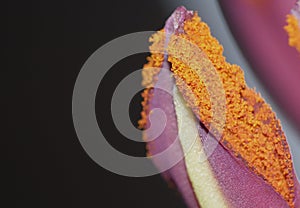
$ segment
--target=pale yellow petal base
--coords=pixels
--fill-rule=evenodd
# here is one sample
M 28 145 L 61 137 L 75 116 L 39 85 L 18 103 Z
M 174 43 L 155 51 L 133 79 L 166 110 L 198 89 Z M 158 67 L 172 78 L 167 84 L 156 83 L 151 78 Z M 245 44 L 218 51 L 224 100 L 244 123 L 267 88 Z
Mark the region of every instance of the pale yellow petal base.
M 205 152 L 203 150 L 201 140 L 198 133 L 197 126 L 197 121 L 193 113 L 187 105 L 179 91 L 175 86 L 173 93 L 174 97 L 175 108 L 177 117 L 178 125 L 179 137 L 182 148 L 185 155 L 185 162 L 188 174 L 197 199 L 202 208 L 224 208 L 229 207 L 225 200 L 212 171 L 209 162 L 206 158 Z

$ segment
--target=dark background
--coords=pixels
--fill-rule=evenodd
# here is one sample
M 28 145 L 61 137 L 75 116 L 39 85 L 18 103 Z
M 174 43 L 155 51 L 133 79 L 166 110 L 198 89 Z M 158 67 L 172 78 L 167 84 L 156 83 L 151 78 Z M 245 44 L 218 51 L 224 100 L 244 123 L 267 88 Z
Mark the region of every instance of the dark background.
M 171 8 L 167 11 L 162 9 L 158 3 L 162 0 L 100 1 L 39 1 L 10 1 L 7 6 L 7 29 L 9 36 L 4 45 L 8 46 L 6 52 L 9 56 L 8 63 L 11 74 L 14 81 L 5 87 L 10 103 L 5 113 L 9 114 L 6 122 L 10 137 L 3 139 L 16 138 L 16 155 L 4 145 L 5 161 L 16 160 L 16 167 L 9 167 L 17 174 L 8 187 L 14 187 L 13 197 L 9 201 L 9 207 L 72 207 L 76 208 L 121 207 L 185 207 L 178 193 L 167 185 L 159 175 L 145 178 L 130 178 L 116 175 L 103 169 L 89 158 L 81 146 L 75 133 L 72 120 L 72 97 L 73 87 L 77 76 L 83 64 L 92 53 L 104 44 L 117 37 L 133 32 L 160 29 L 163 25 L 165 20 L 175 8 Z M 141 54 L 136 56 L 129 57 L 114 66 L 101 84 L 101 90 L 98 90 L 96 105 L 99 126 L 103 129 L 108 140 L 113 146 L 121 151 L 134 155 L 145 155 L 144 145 L 129 142 L 118 133 L 112 123 L 109 111 L 109 102 L 114 88 L 118 82 L 127 74 L 142 67 L 147 54 Z M 133 109 L 140 109 L 140 96 L 136 96 L 130 109 L 132 122 L 136 123 L 139 118 L 138 111 Z

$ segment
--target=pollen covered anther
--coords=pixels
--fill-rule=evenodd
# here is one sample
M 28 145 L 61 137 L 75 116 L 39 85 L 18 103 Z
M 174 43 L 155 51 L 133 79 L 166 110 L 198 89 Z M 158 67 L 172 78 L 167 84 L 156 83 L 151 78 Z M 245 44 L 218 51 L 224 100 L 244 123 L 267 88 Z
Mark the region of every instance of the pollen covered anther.
M 247 164 L 247 166 L 273 186 L 276 191 L 293 207 L 294 196 L 293 193 L 293 186 L 292 163 L 286 139 L 281 128 L 280 124 L 270 106 L 254 90 L 247 87 L 242 70 L 238 66 L 229 64 L 223 55 L 223 48 L 215 38 L 211 36 L 209 27 L 196 15 L 190 20 L 186 21 L 184 29 L 185 33 L 180 36 L 192 42 L 205 52 L 219 74 L 221 78 L 225 92 L 227 109 L 225 127 L 221 141 L 228 148 L 232 150 L 234 154 Z M 206 91 L 204 90 L 200 80 L 193 76 L 193 72 L 189 66 L 178 62 L 170 57 L 169 60 L 171 63 L 174 74 L 186 80 L 191 80 L 190 85 L 193 91 L 202 102 L 190 103 L 188 104 L 194 107 L 198 107 L 201 120 L 205 125 L 209 125 L 211 117 L 209 111 L 209 107 L 210 101 Z
M 271 108 L 255 90 L 248 87 L 245 81 L 244 74 L 242 70 L 239 66 L 228 63 L 223 55 L 223 48 L 215 37 L 211 36 L 210 29 L 207 24 L 202 22 L 196 11 L 191 18 L 185 19 L 182 32 L 172 34 L 168 39 L 168 44 L 165 44 L 164 30 L 155 34 L 149 40 L 153 43 L 150 48 L 152 54 L 148 59 L 148 64 L 145 65 L 143 71 L 143 85 L 149 88 L 144 91 L 142 96 L 144 97 L 142 119 L 139 126 L 146 126 L 149 112 L 148 105 L 152 98 L 152 92 L 151 88 L 155 85 L 160 66 L 167 60 L 168 64 L 176 85 L 186 104 L 192 111 L 197 121 L 216 138 L 215 132 L 210 130 L 212 125 L 215 125 L 214 130 L 218 131 L 220 138 L 217 142 L 229 152 L 231 156 L 249 171 L 257 177 L 261 179 L 287 206 L 295 208 L 295 201 L 299 199 L 298 183 L 294 173 L 292 159 L 286 138 L 282 130 L 280 122 Z M 225 125 L 214 120 L 214 105 L 224 102 L 220 100 L 225 96 Z M 221 94 L 217 91 L 212 93 L 210 88 L 218 85 L 221 84 L 225 94 Z M 165 47 L 164 50 L 165 54 L 160 54 L 155 51 L 160 51 L 161 47 Z M 194 50 L 192 45 L 196 46 L 200 51 L 200 55 Z M 218 76 L 210 76 L 210 71 L 215 71 Z M 182 139 L 189 133 L 184 133 L 181 138 L 183 143 L 186 140 Z M 187 170 L 192 166 L 186 164 Z M 212 103 L 212 95 L 216 101 Z M 190 177 L 194 183 L 193 178 L 197 174 Z M 206 69 L 201 72 L 199 77 L 200 69 Z M 188 163 L 189 159 L 185 158 L 185 162 Z M 272 196 L 272 200 L 275 200 L 276 196 Z M 186 129 L 182 128 L 179 133 Z M 257 193 L 261 190 L 256 188 Z

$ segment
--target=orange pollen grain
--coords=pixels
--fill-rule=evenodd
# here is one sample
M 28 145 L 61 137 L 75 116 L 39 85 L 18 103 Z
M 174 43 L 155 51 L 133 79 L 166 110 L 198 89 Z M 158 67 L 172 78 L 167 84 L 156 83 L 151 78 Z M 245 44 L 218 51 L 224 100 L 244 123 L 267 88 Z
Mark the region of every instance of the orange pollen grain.
M 284 28 L 287 32 L 289 36 L 289 45 L 296 48 L 299 53 L 300 51 L 300 25 L 299 21 L 295 15 L 290 14 L 288 15 L 287 16 L 287 20 L 288 26 L 287 24 Z

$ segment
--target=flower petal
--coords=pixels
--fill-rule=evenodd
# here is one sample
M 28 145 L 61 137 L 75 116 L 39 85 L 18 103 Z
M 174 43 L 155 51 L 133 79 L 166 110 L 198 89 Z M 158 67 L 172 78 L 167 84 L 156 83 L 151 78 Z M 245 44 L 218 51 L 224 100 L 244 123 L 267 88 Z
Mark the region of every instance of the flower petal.
M 182 148 L 178 139 L 178 131 L 177 122 L 173 97 L 173 88 L 175 87 L 175 83 L 173 77 L 171 77 L 170 65 L 167 61 L 167 54 L 156 54 L 152 50 L 153 54 L 149 59 L 149 63 L 144 66 L 143 77 L 144 77 L 143 84 L 147 88 L 143 94 L 144 100 L 143 104 L 144 110 L 142 114 L 142 119 L 139 124 L 149 130 L 143 135 L 145 141 L 149 142 L 147 147 L 149 156 L 161 153 L 171 145 L 175 145 L 175 150 L 168 154 L 164 160 L 153 160 L 158 169 L 163 170 L 163 166 L 167 165 L 171 163 L 170 158 L 172 158 L 176 155 L 182 158 L 176 165 L 164 173 L 164 177 L 168 180 L 174 183 L 182 195 L 186 203 L 190 207 L 199 207 L 198 201 L 197 201 L 188 176 L 186 170 Z M 185 19 L 190 17 L 192 13 L 187 11 L 183 8 L 178 8 L 168 20 L 165 27 L 166 34 L 159 33 L 153 37 L 154 47 L 156 43 L 158 48 L 164 48 L 168 38 L 173 33 L 177 33 L 182 31 L 182 25 Z M 153 124 L 149 121 L 149 116 L 155 109 L 159 109 L 163 111 L 167 119 L 163 132 L 153 141 L 148 140 L 156 134 L 157 129 L 149 126 Z M 152 120 L 159 122 L 159 118 L 152 118 Z M 165 125 L 162 122 L 161 125 Z
M 163 161 L 154 161 L 158 168 L 169 163 L 172 157 L 179 154 L 186 157 L 165 174 L 172 179 L 190 207 L 195 207 L 199 204 L 204 207 L 250 207 L 248 206 L 265 207 L 266 203 L 272 207 L 294 207 L 299 205 L 299 184 L 296 178 L 287 142 L 279 122 L 269 106 L 254 90 L 247 87 L 242 71 L 238 66 L 227 63 L 222 53 L 223 49 L 216 39 L 211 36 L 208 26 L 194 13 L 186 11 L 183 7 L 179 7 L 167 22 L 165 36 L 157 34 L 153 36 L 151 50 L 153 54 L 149 59 L 149 63 L 145 65 L 143 74 L 145 86 L 155 86 L 145 91 L 143 104 L 144 110 L 142 114 L 143 118 L 141 123 L 149 127 L 149 118 L 153 109 L 158 108 L 164 111 L 167 117 L 167 121 L 164 132 L 155 140 L 148 143 L 149 154 L 153 155 L 159 153 L 175 142 L 177 149 L 173 152 Z M 215 119 L 214 106 L 219 108 L 226 107 L 223 111 L 225 117 L 223 126 L 222 120 Z M 156 48 L 165 47 L 165 54 L 161 55 L 155 53 Z M 224 93 L 212 90 L 211 85 L 217 87 L 223 86 Z M 155 128 L 144 135 L 145 140 L 155 134 Z M 151 66 L 159 66 L 163 68 L 151 70 Z M 169 93 L 161 92 L 161 85 Z M 217 74 L 210 74 L 213 70 Z M 179 136 L 179 140 L 175 139 Z

